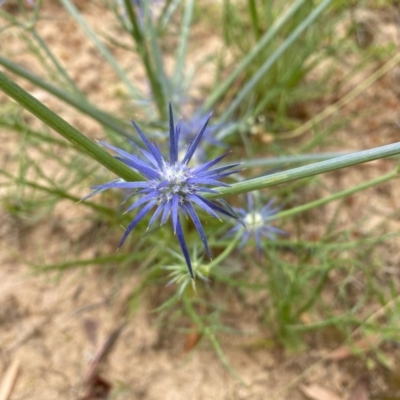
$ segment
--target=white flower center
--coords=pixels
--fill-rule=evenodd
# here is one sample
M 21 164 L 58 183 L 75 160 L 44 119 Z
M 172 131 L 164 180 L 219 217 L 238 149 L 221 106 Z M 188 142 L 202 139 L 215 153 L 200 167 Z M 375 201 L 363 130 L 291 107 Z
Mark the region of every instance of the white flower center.
M 184 183 L 190 176 L 190 170 L 186 165 L 178 164 L 174 165 L 167 164 L 164 166 L 164 170 L 162 172 L 162 177 L 166 180 L 172 185 L 176 185 L 176 184 L 180 185 Z
M 260 228 L 264 225 L 264 220 L 262 214 L 258 212 L 251 212 L 246 215 L 244 219 L 244 223 L 249 230 L 254 231 Z
M 184 164 L 177 163 L 174 165 L 168 164 L 170 163 L 165 163 L 160 173 L 162 180 L 166 182 L 167 184 L 159 189 L 160 196 L 158 200 L 160 203 L 168 201 L 174 196 L 172 195 L 179 194 L 180 202 L 184 202 L 185 196 L 186 195 L 195 191 L 195 185 L 187 183 L 187 179 L 191 178 L 193 175 L 190 168 Z

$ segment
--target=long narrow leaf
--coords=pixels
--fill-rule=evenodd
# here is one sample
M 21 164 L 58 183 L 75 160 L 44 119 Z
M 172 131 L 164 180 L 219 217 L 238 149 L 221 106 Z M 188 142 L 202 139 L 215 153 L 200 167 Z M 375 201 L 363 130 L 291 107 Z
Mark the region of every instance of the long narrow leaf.
M 279 59 L 282 55 L 295 41 L 317 18 L 327 7 L 331 4 L 332 0 L 323 0 L 302 22 L 289 36 L 280 46 L 265 62 L 235 97 L 233 101 L 225 111 L 221 117 L 221 121 L 226 121 L 233 113 L 242 102 L 245 97 L 251 92 L 261 79 L 268 71 Z
M 40 87 L 50 93 L 74 107 L 83 113 L 91 117 L 103 125 L 119 133 L 125 137 L 130 137 L 128 133 L 120 126 L 112 116 L 96 108 L 87 102 L 80 99 L 64 90 L 58 88 L 45 81 L 32 73 L 0 55 L 0 65 L 6 68 L 10 71 L 28 80 L 36 86 Z
M 6 94 L 15 100 L 34 115 L 69 141 L 85 152 L 108 169 L 123 179 L 128 181 L 143 180 L 143 178 L 129 167 L 118 161 L 91 140 L 85 136 L 31 95 L 15 83 L 9 79 L 0 71 L 0 89 Z
M 216 87 L 207 99 L 204 106 L 205 110 L 211 109 L 214 104 L 227 92 L 235 80 L 244 70 L 250 66 L 253 61 L 265 48 L 271 40 L 277 36 L 277 34 L 290 19 L 299 8 L 303 5 L 306 0 L 296 0 L 289 8 L 271 27 L 263 36 L 254 47 L 239 63 L 233 72 L 220 85 Z
M 271 186 L 289 182 L 300 179 L 313 176 L 343 168 L 375 160 L 400 154 L 400 142 L 395 143 L 347 155 L 308 165 L 273 174 L 267 175 L 259 178 L 251 179 L 241 182 L 233 184 L 229 187 L 219 187 L 214 189 L 218 191 L 218 194 L 210 193 L 205 194 L 204 197 L 211 199 L 248 192 L 265 188 Z
M 185 62 L 186 55 L 187 51 L 187 47 L 188 39 L 190 31 L 190 26 L 192 21 L 194 6 L 194 0 L 186 0 L 185 5 L 182 23 L 181 32 L 179 39 L 179 46 L 175 57 L 176 61 L 175 68 L 173 76 L 173 81 L 175 86 L 182 82 L 184 74 L 183 73 Z
M 140 92 L 134 87 L 129 79 L 126 74 L 112 55 L 89 26 L 74 5 L 70 0 L 60 0 L 67 10 L 72 16 L 76 21 L 85 33 L 90 40 L 95 44 L 100 53 L 107 61 L 114 70 L 126 87 L 133 99 L 142 99 Z

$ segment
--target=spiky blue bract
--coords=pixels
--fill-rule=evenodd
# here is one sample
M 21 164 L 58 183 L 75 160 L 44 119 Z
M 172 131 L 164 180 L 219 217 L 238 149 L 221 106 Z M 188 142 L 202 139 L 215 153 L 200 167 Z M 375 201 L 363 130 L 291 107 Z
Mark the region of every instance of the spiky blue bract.
M 196 136 L 199 131 L 204 125 L 208 118 L 208 115 L 203 114 L 201 110 L 193 113 L 192 118 L 186 118 L 182 121 L 181 125 L 181 129 L 182 141 L 187 143 L 192 141 Z M 203 139 L 211 145 L 223 146 L 223 144 L 214 137 L 215 133 L 222 128 L 228 124 L 218 123 L 216 124 L 208 124 Z
M 195 138 L 200 130 L 205 124 L 208 119 L 208 115 L 204 114 L 202 110 L 198 110 L 189 118 L 184 118 L 181 122 L 181 137 L 179 149 L 180 151 L 185 150 L 187 145 L 191 143 Z M 206 159 L 206 154 L 205 149 L 209 146 L 225 147 L 223 143 L 215 138 L 215 133 L 226 126 L 228 124 L 218 123 L 216 124 L 208 124 L 199 147 L 197 148 L 194 161 L 198 164 L 203 163 Z
M 214 217 L 218 218 L 218 212 L 234 218 L 236 217 L 227 206 L 216 204 L 204 198 L 201 193 L 216 192 L 211 187 L 220 186 L 230 186 L 221 182 L 220 179 L 239 171 L 233 169 L 239 164 L 232 164 L 217 168 L 213 168 L 226 154 L 218 157 L 199 166 L 191 167 L 189 164 L 204 134 L 210 117 L 209 116 L 180 161 L 178 151 L 180 131 L 180 124 L 174 125 L 172 108 L 170 104 L 169 111 L 170 125 L 169 136 L 169 155 L 165 158 L 156 143 L 150 142 L 136 123 L 132 122 L 145 147 L 138 147 L 139 156 L 134 155 L 106 143 L 99 142 L 116 153 L 116 158 L 141 174 L 145 179 L 144 181 L 128 182 L 119 180 L 92 187 L 96 192 L 108 189 L 115 188 L 127 189 L 139 195 L 139 199 L 128 208 L 127 212 L 139 208 L 139 210 L 127 228 L 120 241 L 120 247 L 128 236 L 137 225 L 150 211 L 155 210 L 148 224 L 149 228 L 158 218 L 163 225 L 170 216 L 172 222 L 173 230 L 177 237 L 185 259 L 190 275 L 194 278 L 189 252 L 186 244 L 180 219 L 181 214 L 191 219 L 198 232 L 208 256 L 212 257 L 203 227 L 194 206 L 201 209 Z
M 276 239 L 277 235 L 286 235 L 286 232 L 280 229 L 270 225 L 271 217 L 277 213 L 280 209 L 280 207 L 274 207 L 274 200 L 270 200 L 266 205 L 260 208 L 254 206 L 254 202 L 253 195 L 249 193 L 247 196 L 248 206 L 247 210 L 240 208 L 233 208 L 238 217 L 236 225 L 232 229 L 227 232 L 227 236 L 234 234 L 239 231 L 242 231 L 242 238 L 238 248 L 242 248 L 248 241 L 253 234 L 255 238 L 258 254 L 261 255 L 262 249 L 262 236 L 272 240 Z

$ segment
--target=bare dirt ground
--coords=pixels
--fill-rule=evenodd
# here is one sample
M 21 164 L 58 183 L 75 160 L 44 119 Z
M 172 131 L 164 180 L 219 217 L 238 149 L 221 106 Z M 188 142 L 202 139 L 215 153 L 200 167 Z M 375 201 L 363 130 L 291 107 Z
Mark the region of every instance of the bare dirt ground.
M 222 364 L 208 343 L 202 341 L 191 351 L 184 350 L 190 335 L 170 326 L 166 333 L 157 324 L 150 299 L 144 296 L 134 314 L 126 317 L 127 293 L 138 283 L 135 277 L 126 277 L 118 283 L 94 267 L 84 270 L 70 270 L 59 276 L 34 274 L 21 260 L 45 251 L 47 262 L 55 261 L 65 249 L 65 243 L 73 239 L 82 228 L 77 221 L 83 212 L 78 205 L 67 203 L 59 207 L 43 221 L 26 229 L 20 228 L 12 217 L 5 213 L 0 216 L 0 394 L 0 400 L 39 399 L 146 399 L 150 400 L 215 399 L 339 400 L 400 399 L 399 376 L 394 373 L 400 366 L 400 352 L 397 343 L 386 344 L 383 350 L 392 363 L 393 369 L 387 370 L 379 366 L 369 369 L 364 360 L 354 357 L 344 348 L 341 356 L 329 357 L 337 348 L 321 340 L 300 354 L 286 354 L 282 349 L 251 346 L 247 336 L 219 335 L 226 357 L 241 379 L 237 379 Z M 99 106 L 112 112 L 121 106 L 120 101 L 113 101 L 118 88 L 114 75 L 61 7 L 49 4 L 45 11 L 53 18 L 39 23 L 40 33 L 65 64 L 78 84 Z M 340 119 L 361 110 L 368 110 L 334 135 L 337 149 L 363 149 L 395 142 L 400 138 L 398 123 L 399 118 L 400 68 L 395 67 L 340 112 Z M 350 198 L 337 223 L 345 226 L 350 221 L 366 218 L 360 229 L 366 233 L 382 220 L 382 215 L 389 215 L 400 209 L 400 190 L 396 180 Z M 320 188 L 308 193 L 304 189 L 300 194 L 303 202 L 339 189 L 344 189 L 390 171 L 394 165 L 393 161 L 382 160 L 324 177 L 324 190 Z M 34 94 L 71 123 L 92 137 L 98 135 L 98 128 L 94 123 L 79 116 L 44 92 L 35 89 Z M 336 205 L 328 205 L 310 213 L 302 220 L 305 236 L 317 238 L 336 210 Z M 399 289 L 399 239 L 385 243 L 380 254 L 384 269 Z M 96 395 L 84 383 L 94 357 L 115 332 L 115 342 L 95 379 Z M 245 310 L 236 308 L 232 316 L 244 332 L 250 332 L 252 337 L 262 338 L 266 329 Z M 90 23 L 105 30 L 115 28 L 102 10 L 88 2 L 80 2 L 82 12 Z M 7 131 L 0 131 L 2 146 L 0 150 L 1 167 L 10 166 L 9 159 L 16 147 Z M 0 44 L 0 50 L 11 49 L 15 55 L 25 47 L 19 37 L 10 33 L 9 42 Z M 385 28 L 391 41 L 396 30 L 394 18 L 385 17 L 379 20 L 379 36 Z M 9 397 L 1 397 L 9 373 L 15 377 L 15 385 Z M 23 51 L 15 58 L 23 65 L 35 70 L 32 60 Z M 399 231 L 400 223 L 397 216 L 385 226 L 388 231 Z M 132 68 L 131 79 L 139 79 L 142 72 Z M 374 347 L 374 343 L 366 342 L 364 348 Z M 380 309 L 378 304 L 371 314 Z

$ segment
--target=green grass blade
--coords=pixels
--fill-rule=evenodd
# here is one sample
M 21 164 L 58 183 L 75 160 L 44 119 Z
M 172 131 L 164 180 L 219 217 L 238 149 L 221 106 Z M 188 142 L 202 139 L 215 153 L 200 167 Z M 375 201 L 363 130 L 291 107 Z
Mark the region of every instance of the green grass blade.
M 226 121 L 233 113 L 243 100 L 254 88 L 271 67 L 275 64 L 284 53 L 296 40 L 317 18 L 327 7 L 331 4 L 332 0 L 323 0 L 302 22 L 287 38 L 280 46 L 266 61 L 235 97 L 234 101 L 230 105 L 221 117 L 221 121 Z
M 298 164 L 302 163 L 320 161 L 330 159 L 352 153 L 348 152 L 326 152 L 328 153 L 303 154 L 283 156 L 273 157 L 266 157 L 264 158 L 238 161 L 241 165 L 241 167 L 246 168 L 250 168 L 268 166 L 281 166 L 289 164 Z
M 165 72 L 164 65 L 163 56 L 159 45 L 157 33 L 152 21 L 151 16 L 150 6 L 149 2 L 145 2 L 145 12 L 146 26 L 148 37 L 149 37 L 151 54 L 154 60 L 155 72 L 155 78 L 159 83 L 160 90 L 163 97 L 162 101 L 160 102 L 162 109 L 162 115 L 166 116 L 167 99 L 170 95 L 168 88 L 168 79 Z
M 183 82 L 184 75 L 185 57 L 186 59 L 188 39 L 190 32 L 190 27 L 192 22 L 194 7 L 194 0 L 187 0 L 185 3 L 181 32 L 179 40 L 179 46 L 175 57 L 176 61 L 175 68 L 173 76 L 174 87 L 176 87 Z
M 42 49 L 46 55 L 50 60 L 58 73 L 63 77 L 65 81 L 77 95 L 82 96 L 83 95 L 78 88 L 63 66 L 61 65 L 56 57 L 50 49 L 47 44 L 37 32 L 33 28 L 32 33 L 33 37 Z
M 229 89 L 237 77 L 250 66 L 253 61 L 265 48 L 271 40 L 275 38 L 277 34 L 282 28 L 292 17 L 296 12 L 304 3 L 307 0 L 296 0 L 290 7 L 273 25 L 263 36 L 252 50 L 241 60 L 239 64 L 229 77 L 224 80 L 220 85 L 215 88 L 205 102 L 204 109 L 211 109 L 214 105 Z
M 354 153 L 320 162 L 261 177 L 233 184 L 229 187 L 224 187 L 216 188 L 219 194 L 207 194 L 203 196 L 212 199 L 224 196 L 235 195 L 265 188 L 271 186 L 289 182 L 304 178 L 313 176 L 367 162 L 400 154 L 400 142 L 375 148 Z
M 150 54 L 147 47 L 146 38 L 146 32 L 144 35 L 139 18 L 134 10 L 130 0 L 124 0 L 125 8 L 131 24 L 130 32 L 134 42 L 136 44 L 139 55 L 141 57 L 152 91 L 152 95 L 157 107 L 161 119 L 166 119 L 166 114 L 167 106 L 163 84 L 165 83 L 166 79 L 161 78 L 154 71 Z M 152 36 L 157 35 L 154 31 L 149 35 Z M 156 66 L 160 69 L 160 60 Z M 154 55 L 156 58 L 160 56 Z M 147 15 L 149 12 L 147 9 Z
M 248 5 L 249 13 L 251 18 L 251 22 L 253 33 L 257 41 L 260 38 L 261 32 L 259 28 L 259 21 L 258 17 L 257 8 L 255 0 L 248 0 Z
M 271 216 L 271 220 L 287 218 L 300 213 L 322 206 L 328 203 L 339 199 L 344 198 L 361 191 L 383 183 L 388 181 L 399 176 L 398 171 L 394 170 L 394 171 L 369 181 L 342 191 L 337 192 L 332 195 L 313 201 L 309 202 L 305 204 L 288 210 L 282 211 L 278 213 L 273 216 Z
M 74 96 L 74 95 L 56 87 L 45 81 L 32 73 L 0 55 L 0 65 L 6 68 L 10 71 L 24 78 L 74 107 L 83 113 L 91 117 L 103 125 L 121 134 L 126 137 L 128 133 L 117 123 L 115 118 L 94 107 L 87 102 Z
M 114 70 L 121 80 L 125 85 L 130 95 L 134 99 L 142 99 L 142 96 L 138 90 L 134 87 L 129 79 L 126 74 L 112 55 L 89 26 L 74 5 L 70 0 L 60 0 L 64 6 L 76 21 L 85 33 L 90 40 L 94 43 L 100 53 L 107 61 Z
M 5 171 L 0 169 L 0 174 L 6 177 L 13 182 L 13 185 L 18 184 L 55 196 L 72 201 L 72 202 L 79 203 L 81 199 L 68 193 L 60 188 L 44 186 L 44 185 L 28 180 L 21 176 L 17 177 L 13 176 Z M 111 209 L 106 207 L 89 201 L 84 201 L 86 202 L 82 203 L 85 207 L 88 207 L 104 215 L 115 215 L 115 211 Z

